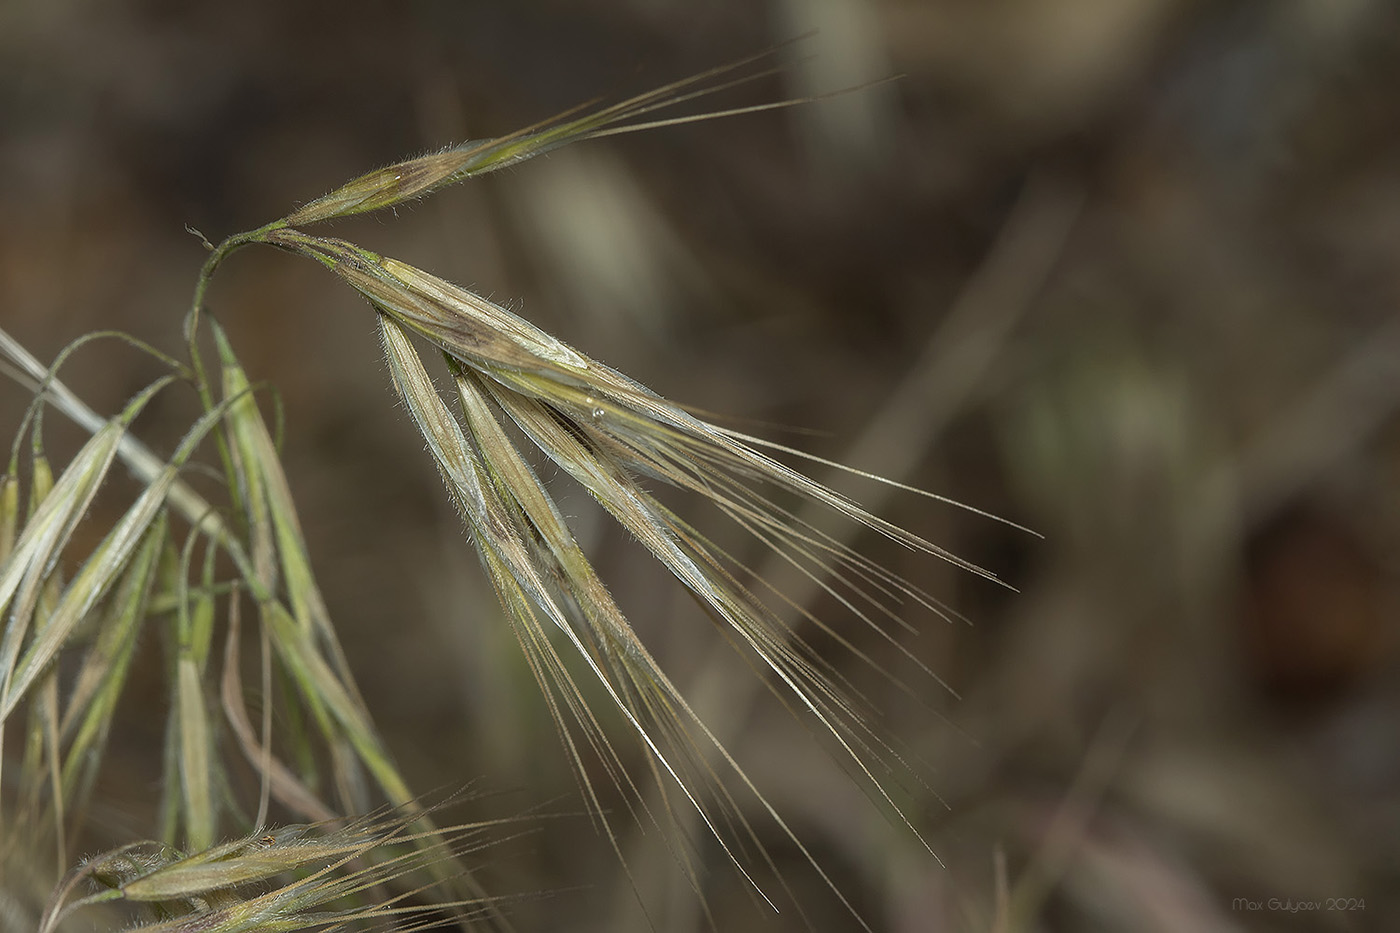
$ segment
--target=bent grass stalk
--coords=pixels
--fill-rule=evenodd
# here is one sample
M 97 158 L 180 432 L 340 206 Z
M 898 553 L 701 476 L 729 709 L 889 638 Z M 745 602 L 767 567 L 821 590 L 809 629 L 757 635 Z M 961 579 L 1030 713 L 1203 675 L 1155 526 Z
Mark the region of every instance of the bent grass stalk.
M 620 856 L 621 848 L 589 762 L 597 761 L 638 820 L 667 823 L 648 806 L 581 680 L 591 680 L 618 711 L 658 782 L 695 810 L 738 871 L 772 904 L 748 869 L 755 858 L 770 865 L 753 820 L 760 814 L 786 836 L 862 925 L 855 908 L 660 666 L 614 601 L 530 461 L 539 455 L 568 473 L 693 594 L 726 639 L 771 676 L 779 700 L 833 738 L 839 753 L 911 833 L 919 833 L 887 787 L 904 760 L 873 709 L 798 628 L 743 582 L 744 567 L 648 490 L 648 481 L 676 487 L 707 501 L 936 679 L 891 633 L 909 601 L 945 613 L 934 598 L 778 503 L 778 496 L 808 500 L 904 545 L 991 579 L 991 575 L 761 452 L 765 442 L 709 423 L 486 299 L 405 263 L 302 227 L 392 206 L 582 139 L 797 104 L 794 100 L 662 119 L 654 113 L 772 73 L 759 55 L 606 107 L 582 108 L 495 140 L 470 143 L 370 172 L 268 224 L 211 246 L 186 323 L 188 367 L 164 358 L 172 371 L 134 398 L 117 418 L 97 419 L 57 378 L 67 352 L 47 371 L 3 333 L 0 348 L 37 395 L 86 427 L 93 437 L 51 482 L 37 415 L 33 419 L 28 513 L 21 514 L 20 440 L 0 486 L 0 608 L 8 613 L 0 649 L 0 746 L 14 713 L 29 710 L 21 772 L 24 804 L 9 816 L 0 797 L 0 866 L 48 837 L 61 863 L 78 832 L 142 626 L 164 625 L 169 633 L 171 710 L 167 733 L 162 841 L 124 846 L 70 871 L 43 915 L 42 930 L 55 930 L 80 907 L 155 903 L 153 930 L 351 929 L 364 922 L 428 923 L 427 909 L 400 905 L 430 882 L 375 894 L 424 869 L 444 888 L 429 901 L 507 923 L 458 858 L 484 827 L 436 829 L 393 763 L 357 689 L 314 576 L 289 486 L 251 385 L 223 331 L 202 313 L 210 278 L 231 252 L 259 243 L 314 260 L 367 299 L 377 321 L 395 390 L 423 435 L 546 700 L 590 811 Z M 167 462 L 130 437 L 130 424 L 154 396 L 178 384 L 192 387 L 205 411 Z M 75 527 L 119 458 L 143 487 L 133 504 L 66 583 Z M 240 604 L 254 606 L 263 642 L 263 728 L 259 736 L 247 712 L 240 668 Z M 228 500 L 216 508 L 182 482 L 181 472 L 212 435 Z M 235 748 L 262 785 L 255 822 L 229 805 L 233 755 Z M 892 680 L 851 638 L 801 605 L 787 605 L 798 617 Z M 450 404 L 435 386 L 415 339 L 425 340 L 446 367 L 456 394 Z M 271 735 L 272 664 L 284 682 L 285 735 Z M 269 800 L 320 828 L 264 828 Z M 216 606 L 228 606 L 221 675 L 213 674 Z M 331 817 L 367 812 L 378 798 L 398 809 L 337 826 Z M 198 345 L 205 330 L 213 334 L 218 371 L 207 369 Z M 174 542 L 168 515 L 172 509 L 190 526 L 182 545 Z M 250 831 L 234 842 L 215 844 L 226 827 L 241 820 Z M 77 674 L 60 693 L 59 657 L 72 657 Z M 277 887 L 253 895 L 244 886 L 276 879 Z

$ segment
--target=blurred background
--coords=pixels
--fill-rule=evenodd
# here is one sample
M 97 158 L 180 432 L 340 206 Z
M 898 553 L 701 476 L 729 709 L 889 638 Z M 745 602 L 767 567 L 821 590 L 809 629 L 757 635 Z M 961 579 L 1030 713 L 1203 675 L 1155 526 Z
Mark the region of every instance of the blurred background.
M 0 6 L 0 322 L 43 360 L 89 329 L 121 328 L 174 353 L 203 248 L 187 224 L 214 240 L 262 224 L 367 169 L 460 140 L 499 135 L 601 94 L 615 99 L 815 31 L 777 54 L 782 73 L 714 102 L 736 106 L 899 79 L 800 108 L 587 143 L 333 232 L 480 290 L 607 363 L 736 427 L 929 490 L 1034 529 L 1042 539 L 948 505 L 837 476 L 841 489 L 1001 577 L 1004 588 L 845 528 L 845 539 L 948 601 L 967 621 L 911 610 L 908 646 L 958 693 L 902 669 L 927 707 L 879 681 L 861 682 L 923 764 L 905 802 L 944 865 L 870 804 L 726 648 L 667 573 L 551 476 L 621 606 L 875 930 L 1379 930 L 1400 928 L 1400 418 L 1400 11 L 1380 0 L 831 0 L 190 3 L 11 0 Z M 254 377 L 277 385 L 286 412 L 286 462 L 323 587 L 372 711 L 419 789 L 475 785 L 500 796 L 466 806 L 489 816 L 543 806 L 556 814 L 492 866 L 494 891 L 551 893 L 513 908 L 521 930 L 699 930 L 707 921 L 661 840 L 619 820 L 632 881 L 586 817 L 547 714 L 417 435 L 391 395 L 368 308 L 322 270 L 269 250 L 238 254 L 217 277 L 209 302 Z M 114 838 L 150 803 L 159 728 L 127 736 L 108 763 Z M 93 407 L 110 413 L 153 372 L 134 352 L 88 350 L 66 375 Z M 799 917 L 757 909 L 718 849 L 700 847 L 714 865 L 702 882 L 718 929 L 802 929 Z M 685 516 L 828 619 L 842 612 L 692 501 Z M 770 846 L 817 929 L 849 929 L 851 921 L 776 834 Z M 846 627 L 892 666 L 896 653 Z M 7 418 L 27 399 L 6 389 Z

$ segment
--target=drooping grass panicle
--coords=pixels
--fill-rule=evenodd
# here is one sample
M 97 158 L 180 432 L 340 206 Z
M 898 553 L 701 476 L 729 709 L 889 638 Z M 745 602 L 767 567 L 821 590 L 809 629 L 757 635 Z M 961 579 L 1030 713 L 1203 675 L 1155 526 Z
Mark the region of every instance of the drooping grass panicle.
M 477 828 L 435 828 L 396 767 L 357 687 L 318 586 L 277 445 L 227 335 L 203 313 L 210 278 L 229 253 L 255 242 L 318 261 L 370 301 L 396 390 L 425 440 L 542 691 L 591 812 L 620 854 L 610 810 L 619 796 L 635 818 L 665 825 L 683 867 L 688 844 L 671 804 L 692 807 L 754 891 L 773 902 L 749 868 L 762 863 L 785 885 L 762 842 L 756 817 L 775 825 L 862 924 L 858 911 L 664 670 L 609 592 L 533 464 L 542 457 L 569 475 L 684 586 L 780 701 L 832 748 L 877 800 L 918 835 L 890 787 L 907 766 L 876 709 L 825 648 L 840 647 L 898 685 L 862 640 L 784 595 L 657 497 L 649 482 L 675 487 L 711 505 L 932 678 L 938 677 L 896 637 L 908 604 L 955 616 L 932 596 L 806 518 L 793 501 L 813 502 L 881 536 L 993 580 L 993 575 L 782 463 L 774 454 L 806 455 L 711 423 L 467 289 L 344 240 L 311 235 L 297 228 L 396 205 L 582 139 L 795 104 L 792 100 L 670 118 L 659 112 L 774 73 L 766 52 L 595 110 L 589 104 L 497 139 L 465 144 L 368 173 L 272 222 L 211 247 L 186 322 L 189 357 L 109 420 L 98 418 L 1 331 L 0 347 L 45 404 L 54 404 L 85 426 L 93 437 L 50 483 L 42 454 L 34 456 L 26 515 L 16 456 L 0 484 L 0 751 L 11 714 L 28 708 L 22 783 L 36 802 L 48 786 L 49 816 L 62 863 L 67 807 L 90 788 L 139 634 L 151 616 L 167 626 L 171 700 L 165 748 L 164 843 L 123 847 L 72 872 L 45 919 L 45 932 L 80 905 L 150 903 L 163 912 L 147 931 L 348 929 L 362 921 L 427 925 L 434 916 L 396 894 L 345 901 L 420 867 L 451 889 L 436 905 L 495 915 L 496 908 L 457 857 L 477 839 Z M 157 456 L 130 436 L 130 424 L 154 394 L 178 379 L 194 385 L 202 412 L 170 458 Z M 142 489 L 105 539 L 65 577 L 75 529 L 118 458 L 130 466 Z M 253 726 L 243 686 L 240 606 L 251 605 L 262 643 L 262 728 Z M 241 753 L 260 784 L 254 832 L 217 845 L 229 822 L 239 821 L 228 751 Z M 228 503 L 213 506 L 180 477 L 207 436 L 213 436 Z M 266 830 L 262 825 L 272 802 L 308 821 L 364 812 L 385 799 L 399 809 L 335 826 Z M 608 721 L 620 716 L 663 795 L 658 808 L 641 792 L 629 752 L 613 745 Z M 415 340 L 427 341 L 445 360 L 455 399 L 449 404 L 430 376 Z M 70 649 L 78 660 L 62 703 L 57 660 Z M 206 370 L 198 346 L 208 323 L 218 366 Z M 223 653 L 214 651 L 220 598 L 227 604 Z M 173 510 L 189 524 L 181 547 L 168 515 Z M 107 886 L 99 895 L 76 894 L 89 879 Z M 94 617 L 96 636 L 83 644 L 75 636 Z M 274 687 L 284 723 L 273 736 Z M 600 691 L 616 715 L 593 708 Z M 616 794 L 595 782 L 601 768 Z
M 717 836 L 739 811 L 715 812 L 710 801 L 727 799 L 706 756 L 717 753 L 735 778 L 770 808 L 647 651 L 584 557 L 561 514 L 496 419 L 506 415 L 553 462 L 570 474 L 683 583 L 737 643 L 743 645 L 788 690 L 787 702 L 811 715 L 900 819 L 913 828 L 885 786 L 886 776 L 904 765 L 877 725 L 878 712 L 863 704 L 838 669 L 737 577 L 742 567 L 653 497 L 637 479 L 646 476 L 700 495 L 791 564 L 933 676 L 885 627 L 901 624 L 896 607 L 906 599 L 943 612 L 935 599 L 774 501 L 774 491 L 808 498 L 911 548 L 930 553 L 986 577 L 991 575 L 834 492 L 540 330 L 502 307 L 418 269 L 339 240 L 283 229 L 269 239 L 280 246 L 318 260 L 365 296 L 376 310 L 396 387 L 412 413 L 464 517 L 537 675 L 545 682 L 555 713 L 565 708 L 606 760 L 617 757 L 594 733 L 597 721 L 539 625 L 545 618 L 572 643 L 662 770 L 669 773 Z M 426 338 L 446 355 L 458 392 L 463 420 L 454 419 L 417 357 L 407 333 Z M 882 667 L 844 635 L 802 607 L 795 608 L 817 628 L 883 673 Z M 560 727 L 575 759 L 577 742 Z

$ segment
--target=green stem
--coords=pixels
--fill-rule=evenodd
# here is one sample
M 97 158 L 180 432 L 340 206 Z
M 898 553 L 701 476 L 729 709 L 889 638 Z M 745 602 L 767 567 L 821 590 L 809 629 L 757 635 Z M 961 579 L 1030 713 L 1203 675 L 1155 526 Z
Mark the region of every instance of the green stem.
M 203 363 L 197 347 L 198 324 L 204 305 L 206 294 L 214 273 L 225 258 L 244 246 L 266 241 L 267 234 L 287 226 L 285 220 L 277 220 L 253 230 L 232 235 L 213 248 L 202 267 L 196 282 L 193 298 L 185 323 L 185 335 L 188 343 L 191 365 L 195 373 L 197 386 L 206 408 L 212 407 L 213 402 Z

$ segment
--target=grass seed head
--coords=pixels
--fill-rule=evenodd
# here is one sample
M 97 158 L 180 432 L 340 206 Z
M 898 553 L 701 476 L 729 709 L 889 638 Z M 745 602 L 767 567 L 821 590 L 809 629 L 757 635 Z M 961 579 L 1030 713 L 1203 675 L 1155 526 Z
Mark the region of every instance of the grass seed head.
M 540 622 L 549 621 L 573 646 L 664 773 L 668 773 L 727 848 L 720 826 L 744 823 L 708 758 L 718 754 L 739 786 L 746 788 L 792 840 L 800 844 L 647 651 L 577 545 L 557 506 L 497 419 L 510 418 L 547 458 L 578 480 L 599 503 L 648 548 L 788 691 L 794 707 L 815 718 L 898 818 L 913 829 L 883 782 L 905 764 L 876 726 L 879 714 L 854 695 L 833 664 L 739 579 L 742 568 L 652 495 L 638 477 L 649 477 L 697 494 L 808 576 L 928 674 L 935 676 L 887 631 L 901 624 L 895 605 L 908 599 L 939 610 L 932 597 L 780 506 L 772 496 L 774 490 L 814 500 L 901 543 L 984 573 L 753 448 L 741 436 L 710 424 L 479 296 L 406 264 L 328 240 L 300 247 L 312 255 L 337 258 L 327 263 L 377 309 L 391 372 L 455 499 L 556 716 L 566 712 L 605 760 L 613 756 L 565 663 L 556 655 Z M 428 339 L 446 355 L 461 401 L 462 421 L 452 416 L 409 339 L 409 331 Z M 792 606 L 811 624 L 887 677 L 895 678 L 839 631 L 800 606 Z M 559 726 L 580 773 L 584 770 L 569 726 Z

